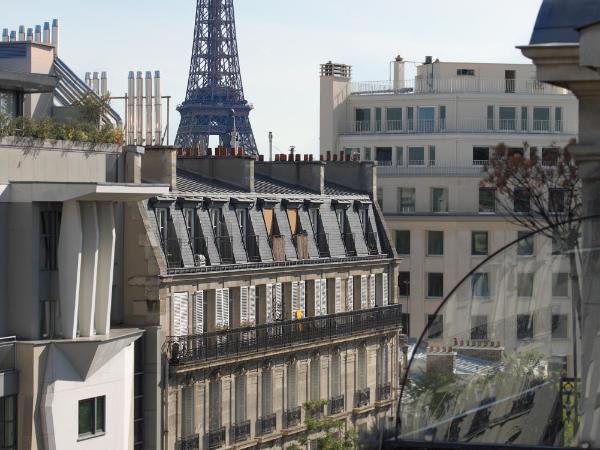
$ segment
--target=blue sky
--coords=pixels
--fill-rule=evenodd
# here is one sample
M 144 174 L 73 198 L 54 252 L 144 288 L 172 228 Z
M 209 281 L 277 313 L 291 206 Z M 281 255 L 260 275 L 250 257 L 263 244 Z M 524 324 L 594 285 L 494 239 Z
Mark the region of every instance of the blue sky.
M 355 81 L 382 80 L 389 78 L 388 61 L 398 54 L 411 61 L 423 61 L 425 54 L 447 61 L 507 62 L 528 63 L 514 47 L 528 42 L 541 0 L 429 0 L 425 1 L 407 0 L 236 0 L 236 15 L 241 66 L 247 100 L 256 106 L 251 118 L 259 149 L 267 153 L 267 133 L 273 130 L 275 146 L 282 151 L 294 144 L 301 153 L 318 152 L 319 140 L 319 64 L 331 60 L 352 65 Z M 109 87 L 113 95 L 123 95 L 129 70 L 162 70 L 163 95 L 172 95 L 175 104 L 180 103 L 185 96 L 194 25 L 196 0 L 106 0 L 93 2 L 77 0 L 26 0 L 22 2 L 4 2 L 0 28 L 16 29 L 21 23 L 27 27 L 57 18 L 61 21 L 61 56 L 81 77 L 87 71 L 108 71 Z M 172 140 L 180 116 L 172 107 Z

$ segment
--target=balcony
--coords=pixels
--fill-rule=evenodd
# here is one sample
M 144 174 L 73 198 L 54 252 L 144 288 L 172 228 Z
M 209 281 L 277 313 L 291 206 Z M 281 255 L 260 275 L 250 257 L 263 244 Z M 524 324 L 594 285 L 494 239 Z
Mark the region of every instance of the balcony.
M 242 442 L 246 440 L 250 437 L 251 433 L 251 424 L 250 420 L 248 420 L 235 424 L 231 425 L 231 436 L 233 442 Z
M 393 330 L 400 327 L 402 312 L 402 305 L 392 305 L 384 307 L 341 313 L 339 314 L 266 324 L 253 327 L 213 332 L 209 333 L 167 338 L 167 353 L 173 366 L 199 363 L 243 355 L 266 352 L 281 348 L 288 348 L 298 345 L 304 345 L 342 337 L 357 336 L 380 331 Z
M 294 234 L 292 237 L 297 253 L 298 258 L 302 260 L 310 259 L 310 256 L 308 248 L 308 234 L 304 232 L 302 233 Z
M 260 236 L 252 235 L 247 235 L 244 240 L 244 243 L 246 250 L 248 261 L 253 262 L 260 262 L 261 260 L 259 248 L 259 242 Z
M 297 408 L 292 408 L 285 411 L 286 424 L 286 428 L 292 428 L 297 426 L 300 425 L 301 421 L 301 407 L 295 407 Z
M 360 389 L 355 392 L 355 407 L 358 408 L 364 407 L 369 405 L 370 403 L 370 388 L 363 388 L 365 389 Z
M 349 232 L 345 232 L 340 234 L 346 251 L 346 255 L 350 257 L 358 255 L 357 254 L 355 244 L 355 237 L 354 233 Z
M 460 118 L 456 121 L 438 120 L 410 120 L 403 122 L 393 121 L 386 123 L 387 127 L 374 127 L 366 126 L 363 121 L 358 122 L 352 121 L 347 123 L 346 127 L 342 129 L 342 134 L 349 135 L 404 134 L 441 134 L 454 133 L 471 134 L 475 133 L 512 134 L 559 134 L 564 133 L 576 134 L 576 131 L 565 130 L 566 122 L 545 120 L 521 121 L 510 119 L 497 121 L 485 118 Z
M 200 446 L 199 441 L 199 435 L 197 434 L 195 435 L 184 438 L 181 438 L 177 443 L 177 447 L 175 447 L 179 450 L 199 450 Z
M 331 415 L 335 415 L 340 413 L 344 411 L 345 403 L 345 399 L 344 395 L 339 395 L 331 398 L 329 402 L 329 414 Z
M 324 404 L 319 404 L 306 409 L 306 416 L 309 418 L 315 419 L 319 419 L 323 417 L 324 415 L 325 407 L 324 409 Z
M 391 399 L 391 386 L 390 382 L 385 384 L 377 385 L 377 401 L 380 402 L 385 401 Z
M 284 242 L 284 236 L 278 235 L 273 235 L 269 237 L 269 242 L 272 252 L 274 261 L 286 261 Z
M 277 428 L 277 415 L 274 413 L 269 415 L 258 418 L 258 433 L 261 435 L 267 435 L 273 433 Z
M 184 267 L 184 263 L 182 258 L 181 251 L 183 241 L 179 239 L 162 239 L 161 242 L 161 247 L 167 263 L 167 268 L 179 268 Z
M 353 95 L 364 95 L 399 94 L 403 95 L 449 93 L 475 93 L 508 94 L 553 95 L 572 95 L 568 90 L 540 82 L 535 79 L 483 79 L 475 77 L 463 77 L 459 78 L 439 79 L 421 79 L 417 78 L 401 81 L 399 89 L 394 89 L 394 81 L 379 81 L 357 82 L 352 83 L 350 88 Z
M 221 263 L 226 264 L 232 264 L 236 262 L 234 257 L 233 250 L 232 238 L 228 236 L 221 236 L 219 237 L 215 237 L 215 244 L 221 260 Z
M 208 446 L 209 449 L 216 449 L 221 447 L 225 444 L 226 438 L 226 431 L 225 426 L 217 429 L 209 431 L 207 436 Z
M 0 338 L 0 373 L 6 372 L 10 372 L 16 370 L 16 337 L 6 337 L 4 338 Z

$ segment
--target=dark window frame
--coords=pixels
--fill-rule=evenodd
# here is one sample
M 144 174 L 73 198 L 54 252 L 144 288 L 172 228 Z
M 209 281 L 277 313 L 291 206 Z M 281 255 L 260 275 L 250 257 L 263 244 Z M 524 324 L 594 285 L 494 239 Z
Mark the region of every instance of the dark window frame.
M 78 432 L 79 440 L 102 436 L 106 434 L 106 395 L 79 400 L 78 405 Z M 82 424 L 82 408 L 87 405 L 91 406 L 90 415 L 87 419 L 90 421 L 86 424 Z M 82 425 L 88 425 L 88 427 L 82 431 Z
M 471 256 L 485 256 L 489 255 L 489 242 L 490 240 L 489 231 L 471 231 Z M 478 250 L 478 243 L 477 236 L 485 236 L 485 250 Z
M 441 272 L 427 272 L 427 298 L 444 298 L 444 274 Z M 432 283 L 437 277 L 438 279 L 437 281 L 441 283 L 441 289 L 433 289 L 433 287 L 438 285 L 432 285 Z

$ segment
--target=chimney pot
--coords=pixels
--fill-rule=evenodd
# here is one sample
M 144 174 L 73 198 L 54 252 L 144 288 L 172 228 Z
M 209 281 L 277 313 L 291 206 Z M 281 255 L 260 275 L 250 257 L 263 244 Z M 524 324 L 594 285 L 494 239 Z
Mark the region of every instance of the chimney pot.
M 338 156 L 339 155 L 335 154 L 333 156 L 333 161 L 337 161 L 338 160 Z
M 292 153 L 290 153 L 288 159 L 289 162 L 293 162 L 294 160 L 294 154 Z
M 320 157 L 320 161 L 324 161 L 325 159 L 324 155 L 321 154 Z
M 275 154 L 275 162 L 279 162 L 279 154 Z
M 313 156 L 311 153 L 309 156 L 309 161 L 313 161 Z
M 259 161 L 262 162 L 264 161 L 264 155 L 260 154 L 259 157 Z
M 331 151 L 327 151 L 326 158 L 327 161 L 330 161 L 331 159 Z
M 300 162 L 301 160 L 301 156 L 300 154 L 296 154 L 295 156 L 295 160 L 296 162 Z

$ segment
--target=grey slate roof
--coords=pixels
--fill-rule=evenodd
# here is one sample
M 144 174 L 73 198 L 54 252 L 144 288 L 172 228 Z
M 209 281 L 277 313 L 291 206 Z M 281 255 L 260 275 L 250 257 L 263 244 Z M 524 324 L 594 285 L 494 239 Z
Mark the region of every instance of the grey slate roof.
M 539 12 L 530 43 L 532 45 L 555 43 L 579 43 L 579 33 L 577 30 L 582 27 L 600 21 L 600 1 L 596 0 L 544 0 Z

